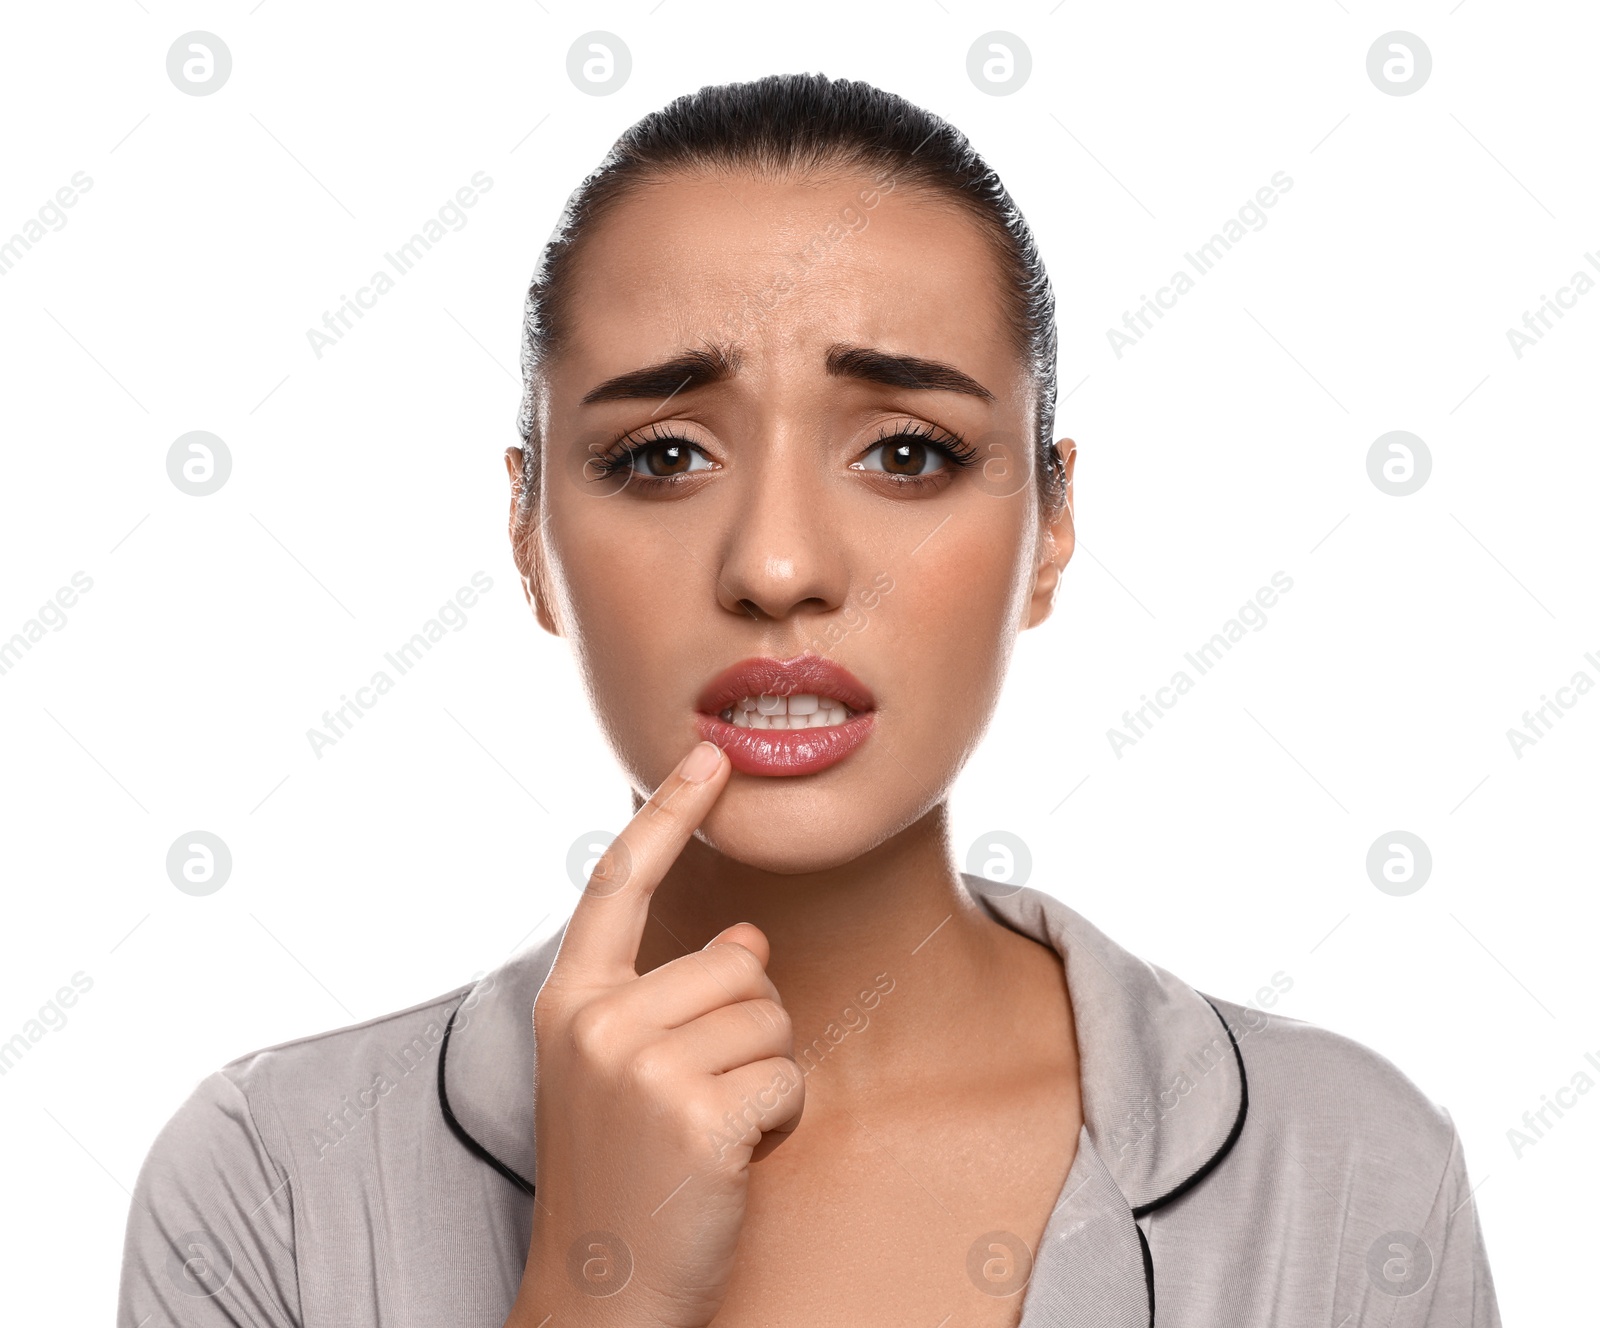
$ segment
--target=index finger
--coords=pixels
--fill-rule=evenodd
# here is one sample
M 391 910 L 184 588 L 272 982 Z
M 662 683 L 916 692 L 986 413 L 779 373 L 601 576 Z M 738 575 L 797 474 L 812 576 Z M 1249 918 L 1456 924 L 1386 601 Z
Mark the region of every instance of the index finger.
M 634 969 L 654 890 L 725 786 L 732 768 L 719 747 L 708 741 L 698 743 L 649 797 L 598 860 L 567 926 L 551 971 L 586 982 L 616 983 L 638 975 Z

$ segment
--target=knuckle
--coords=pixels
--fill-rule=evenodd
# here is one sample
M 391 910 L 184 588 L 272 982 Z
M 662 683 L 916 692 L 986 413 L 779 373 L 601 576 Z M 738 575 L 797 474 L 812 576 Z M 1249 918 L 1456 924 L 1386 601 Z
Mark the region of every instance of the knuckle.
M 628 1060 L 625 1071 L 629 1082 L 633 1089 L 649 1097 L 669 1098 L 677 1076 L 669 1057 L 658 1047 L 648 1046 L 636 1050 Z
M 766 974 L 759 957 L 752 951 L 738 942 L 725 942 L 712 949 L 719 963 L 725 966 L 730 977 L 743 982 L 751 982 Z
M 771 1078 L 768 1105 L 776 1115 L 783 1117 L 795 1115 L 803 1106 L 805 1093 L 805 1075 L 794 1061 L 783 1056 L 774 1060 L 774 1072 Z
M 806 1085 L 804 1072 L 796 1062 L 786 1058 L 784 1063 L 786 1092 L 791 1099 L 793 1112 L 797 1113 L 803 1108 L 806 1095 Z
M 764 1033 L 777 1034 L 787 1038 L 792 1035 L 792 1020 L 788 1012 L 780 1005 L 769 998 L 757 998 L 746 1003 L 748 1008 L 757 1021 Z
M 729 1104 L 711 1095 L 696 1095 L 685 1099 L 680 1106 L 680 1114 L 684 1129 L 689 1138 L 710 1143 L 714 1151 L 719 1153 L 747 1131 L 748 1125 L 737 1117 Z
M 616 1016 L 601 1002 L 592 1001 L 573 1012 L 567 1023 L 568 1036 L 573 1047 L 581 1058 L 592 1063 L 602 1063 L 608 1058 L 617 1038 Z
M 694 1145 L 722 1131 L 722 1108 L 696 1098 L 678 1103 L 678 1124 L 684 1140 Z
M 681 815 L 679 795 L 685 782 L 680 779 L 669 779 L 651 793 L 641 808 L 640 818 L 647 823 L 660 818 L 675 820 Z
M 594 865 L 585 887 L 585 892 L 605 897 L 614 894 L 628 885 L 633 873 L 633 856 L 626 840 L 619 837 L 610 842 Z

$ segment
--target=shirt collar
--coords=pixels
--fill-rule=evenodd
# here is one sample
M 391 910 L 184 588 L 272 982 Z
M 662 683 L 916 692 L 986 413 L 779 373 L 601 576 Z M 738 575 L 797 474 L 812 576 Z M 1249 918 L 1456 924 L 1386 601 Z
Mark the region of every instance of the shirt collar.
M 1136 1217 L 1196 1185 L 1224 1156 L 1242 1128 L 1247 1104 L 1246 1082 L 1233 1031 L 1210 1001 L 1166 970 L 1135 957 L 1062 902 L 1040 890 L 997 883 L 962 873 L 968 892 L 1004 925 L 1052 947 L 1063 959 L 1079 1049 L 1084 1127 L 1104 1168 Z M 526 1190 L 534 1180 L 534 1053 L 530 1011 L 564 935 L 565 925 L 550 937 L 511 959 L 475 984 L 452 1015 L 439 1062 L 438 1092 L 445 1118 L 464 1145 Z

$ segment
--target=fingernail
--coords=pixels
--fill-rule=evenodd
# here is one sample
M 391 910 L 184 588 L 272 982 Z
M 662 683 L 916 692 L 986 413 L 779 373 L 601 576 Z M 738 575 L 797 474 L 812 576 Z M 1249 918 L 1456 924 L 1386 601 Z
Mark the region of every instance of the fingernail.
M 708 741 L 701 741 L 685 759 L 680 772 L 687 781 L 697 783 L 706 781 L 720 766 L 722 753 L 720 748 Z

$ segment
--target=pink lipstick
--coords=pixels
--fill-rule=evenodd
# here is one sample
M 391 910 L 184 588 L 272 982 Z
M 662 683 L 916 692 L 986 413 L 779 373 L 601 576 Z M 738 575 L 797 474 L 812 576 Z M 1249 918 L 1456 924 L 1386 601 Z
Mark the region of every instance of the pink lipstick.
M 711 679 L 697 699 L 696 726 L 702 736 L 726 750 L 735 771 L 762 776 L 788 776 L 815 773 L 838 763 L 858 748 L 871 733 L 875 720 L 875 701 L 869 689 L 841 665 L 811 652 L 787 661 L 758 656 L 738 662 Z

